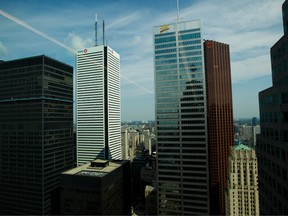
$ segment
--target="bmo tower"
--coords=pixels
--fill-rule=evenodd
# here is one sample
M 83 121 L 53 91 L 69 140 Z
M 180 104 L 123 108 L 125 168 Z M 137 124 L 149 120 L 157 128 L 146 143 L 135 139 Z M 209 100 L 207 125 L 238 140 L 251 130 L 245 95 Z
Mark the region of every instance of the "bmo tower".
M 77 112 L 77 164 L 80 165 L 96 159 L 121 159 L 121 133 L 120 110 L 120 58 L 119 54 L 109 47 L 104 45 L 77 50 L 76 62 L 77 66 L 76 84 Z

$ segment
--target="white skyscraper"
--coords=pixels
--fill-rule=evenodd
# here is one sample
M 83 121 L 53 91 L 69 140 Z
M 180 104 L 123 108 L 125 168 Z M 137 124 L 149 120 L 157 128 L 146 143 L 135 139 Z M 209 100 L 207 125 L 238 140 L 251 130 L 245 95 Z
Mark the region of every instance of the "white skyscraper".
M 101 45 L 99 46 L 78 50 L 76 59 L 77 65 L 76 85 L 77 105 L 77 165 L 82 164 L 98 158 L 105 159 L 121 159 L 121 133 L 120 110 L 120 55 L 108 46 Z

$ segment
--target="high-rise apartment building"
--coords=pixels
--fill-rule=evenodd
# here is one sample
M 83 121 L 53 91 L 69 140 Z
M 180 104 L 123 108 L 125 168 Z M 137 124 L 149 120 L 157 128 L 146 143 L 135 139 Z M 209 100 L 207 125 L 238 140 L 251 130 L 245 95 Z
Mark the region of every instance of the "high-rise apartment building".
M 236 216 L 241 215 L 252 215 L 259 216 L 259 202 L 258 179 L 258 167 L 256 154 L 254 150 L 250 147 L 241 144 L 231 147 L 229 157 L 229 164 L 227 185 L 226 194 L 226 215 Z
M 209 214 L 209 179 L 208 146 L 206 104 L 205 72 L 204 61 L 203 44 L 200 19 L 194 21 L 180 22 L 154 27 L 154 45 L 155 106 L 157 133 L 157 157 L 158 207 L 158 214 L 205 214 Z
M 284 34 L 272 47 L 270 51 L 272 71 L 272 80 L 273 86 L 259 93 L 260 119 L 261 133 L 257 137 L 256 149 L 258 158 L 259 170 L 259 185 L 260 213 L 263 215 L 288 215 L 288 168 L 287 164 L 288 156 L 288 70 L 287 66 L 288 58 L 288 1 L 286 0 L 282 6 Z
M 4 62 L 0 62 L 0 214 L 11 215 L 38 215 L 57 214 L 57 207 L 59 204 L 59 196 L 57 199 L 57 192 L 59 192 L 60 180 L 60 174 L 64 171 L 73 167 L 75 158 L 74 154 L 73 131 L 73 68 L 70 66 L 45 56 L 32 57 Z
M 83 49 L 77 51 L 77 79 L 76 77 L 77 86 L 77 163 L 82 164 L 94 160 L 95 158 L 104 159 L 121 159 L 121 133 L 120 110 L 120 55 L 108 46 L 101 45 L 99 46 Z
M 210 189 L 210 215 L 225 215 L 225 192 L 228 167 L 228 156 L 230 147 L 234 143 L 232 99 L 231 75 L 229 45 L 211 40 L 207 40 L 204 42 L 205 64 L 205 74 L 206 80 L 208 127 L 209 158 Z

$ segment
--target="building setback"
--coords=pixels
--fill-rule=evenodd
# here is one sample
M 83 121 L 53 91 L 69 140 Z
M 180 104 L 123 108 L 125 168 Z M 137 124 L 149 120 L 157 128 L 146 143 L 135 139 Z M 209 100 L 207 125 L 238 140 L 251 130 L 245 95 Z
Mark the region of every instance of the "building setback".
M 180 22 L 154 27 L 154 52 L 155 102 L 156 123 L 157 131 L 157 169 L 158 195 L 157 199 L 158 213 L 163 215 L 172 214 L 200 214 L 209 215 L 209 175 L 208 152 L 207 121 L 204 57 L 202 40 L 201 23 L 199 19 L 194 21 Z
M 259 184 L 260 214 L 263 215 L 288 215 L 288 168 L 287 164 L 288 156 L 288 70 L 287 66 L 288 58 L 288 1 L 286 0 L 282 6 L 283 20 L 284 34 L 273 46 L 270 51 L 272 71 L 272 87 L 264 90 L 259 93 L 260 121 L 261 133 L 257 137 L 256 152 L 257 152 L 259 168 Z
M 77 152 L 77 161 L 78 165 L 94 160 L 95 158 L 106 159 L 122 159 L 121 146 L 120 98 L 120 55 L 110 48 L 111 47 L 101 45 L 99 46 L 83 49 L 77 51 L 77 76 L 76 80 L 77 84 Z
M 205 71 L 207 95 L 208 134 L 209 152 L 210 194 L 210 215 L 225 215 L 225 192 L 228 167 L 228 156 L 230 147 L 234 143 L 232 101 L 231 75 L 229 45 L 211 40 L 207 40 L 204 42 L 205 64 Z
M 61 214 L 68 215 L 131 215 L 130 190 L 131 185 L 130 182 L 130 161 L 110 161 L 97 159 L 89 163 L 88 163 L 62 173 L 61 178 Z
M 74 162 L 73 125 L 73 68 L 70 66 L 45 56 L 32 57 L 4 62 L 0 62 L 0 214 L 15 215 L 13 214 L 38 215 L 57 214 L 57 208 L 59 204 L 59 199 L 58 195 L 60 183 L 60 173 L 73 167 Z
M 229 168 L 227 184 L 226 197 L 226 215 L 236 216 L 239 215 L 259 215 L 259 202 L 258 179 L 258 167 L 256 154 L 253 148 L 241 144 L 231 147 L 229 157 Z

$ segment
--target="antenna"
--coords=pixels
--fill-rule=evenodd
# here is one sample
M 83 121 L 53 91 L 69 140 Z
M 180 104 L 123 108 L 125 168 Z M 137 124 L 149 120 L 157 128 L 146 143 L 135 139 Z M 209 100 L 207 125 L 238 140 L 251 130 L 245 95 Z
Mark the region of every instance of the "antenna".
M 103 19 L 103 45 L 105 45 L 105 23 Z
M 97 21 L 98 23 L 97 12 L 95 15 L 95 46 L 99 45 L 97 43 L 97 28 L 98 30 Z
M 180 18 L 179 13 L 179 0 L 176 0 L 177 8 L 177 19 L 176 17 L 177 23 L 178 23 L 180 19 L 184 19 L 182 18 Z
M 176 0 L 177 6 L 177 22 L 178 22 L 180 18 L 179 17 L 179 0 Z

